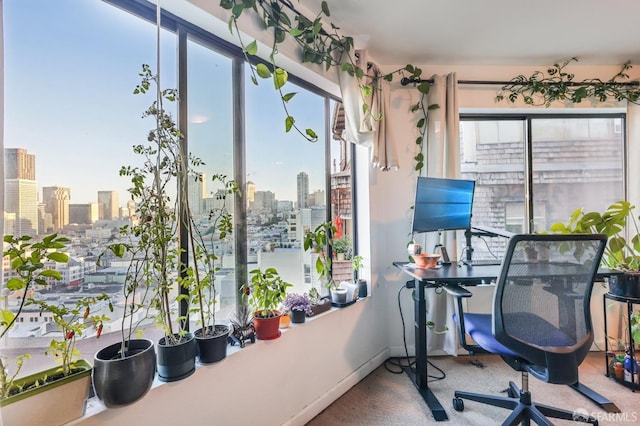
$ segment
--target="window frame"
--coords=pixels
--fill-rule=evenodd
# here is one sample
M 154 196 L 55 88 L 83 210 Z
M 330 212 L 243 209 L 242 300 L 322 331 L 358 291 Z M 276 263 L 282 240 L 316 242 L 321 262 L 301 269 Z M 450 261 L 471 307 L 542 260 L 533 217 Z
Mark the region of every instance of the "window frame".
M 163 9 L 161 9 L 161 27 L 176 34 L 177 41 L 178 93 L 187 93 L 187 39 L 197 42 L 219 54 L 232 58 L 232 68 L 233 128 L 234 179 L 240 188 L 246 187 L 246 148 L 244 112 L 245 108 L 244 66 L 246 58 L 241 48 Z M 325 185 L 326 221 L 331 221 L 331 141 L 331 101 L 342 102 L 339 98 L 309 82 L 293 74 L 289 74 L 289 81 L 310 92 L 324 98 L 324 109 L 325 137 L 323 142 L 325 146 Z M 248 274 L 247 265 L 248 254 L 247 247 L 246 207 L 240 197 L 235 197 L 234 222 L 235 277 L 236 295 L 245 283 Z M 155 24 L 156 20 L 156 5 L 144 0 L 101 0 Z M 354 256 L 357 253 L 357 223 L 355 161 L 352 161 L 351 172 Z M 186 97 L 180 98 L 177 121 L 181 129 L 187 129 L 186 104 Z M 189 255 L 186 240 L 186 229 L 180 229 L 180 237 L 183 258 L 187 259 Z M 248 59 L 254 66 L 260 63 L 270 66 L 269 62 L 257 57 L 253 56 Z M 189 149 L 188 133 L 183 140 L 185 152 Z M 186 315 L 186 302 L 180 305 L 180 315 Z M 355 146 L 350 144 L 351 158 L 355 158 Z M 236 307 L 241 302 L 236 297 Z
M 460 112 L 459 117 L 460 122 L 467 121 L 522 121 L 524 126 L 524 179 L 525 206 L 524 211 L 525 226 L 524 233 L 532 233 L 531 225 L 534 215 L 533 172 L 533 145 L 532 120 L 541 119 L 620 119 L 622 123 L 622 129 L 627 129 L 627 113 L 619 110 L 613 111 L 607 111 L 603 108 L 602 112 L 596 112 L 592 110 L 585 112 L 578 111 L 571 113 L 548 112 L 516 113 L 504 113 L 492 111 L 487 113 L 477 112 Z M 622 192 L 625 198 L 628 198 L 628 131 L 622 131 Z

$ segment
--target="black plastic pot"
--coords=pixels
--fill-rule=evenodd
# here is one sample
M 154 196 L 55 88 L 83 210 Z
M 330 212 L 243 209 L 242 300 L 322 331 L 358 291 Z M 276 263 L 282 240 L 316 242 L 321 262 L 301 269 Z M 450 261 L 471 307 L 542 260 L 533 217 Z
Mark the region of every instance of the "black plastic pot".
M 215 330 L 216 332 L 214 336 L 202 336 L 202 329 L 196 330 L 194 334 L 198 349 L 198 362 L 202 364 L 208 364 L 218 362 L 224 359 L 227 353 L 228 337 L 230 329 L 227 325 L 215 325 Z M 214 326 L 209 326 L 207 330 L 212 330 Z
M 174 335 L 175 339 L 179 342 L 176 344 L 167 343 L 165 336 L 158 341 L 157 355 L 157 369 L 159 381 L 168 382 L 178 381 L 188 377 L 195 372 L 195 364 L 197 352 L 197 344 L 193 333 L 188 333 L 181 337 Z
M 153 342 L 147 339 L 136 339 L 127 342 L 127 349 L 125 358 L 120 357 L 121 349 L 121 341 L 106 347 L 95 354 L 92 378 L 94 389 L 97 397 L 108 408 L 122 407 L 134 403 L 143 397 L 150 389 L 154 379 L 156 370 L 156 355 Z
M 292 323 L 304 323 L 306 319 L 306 313 L 305 311 L 295 310 L 291 310 L 291 315 L 290 313 Z
M 626 273 L 611 275 L 609 278 L 609 293 L 619 296 L 633 298 L 640 298 L 640 273 L 632 272 L 624 272 Z

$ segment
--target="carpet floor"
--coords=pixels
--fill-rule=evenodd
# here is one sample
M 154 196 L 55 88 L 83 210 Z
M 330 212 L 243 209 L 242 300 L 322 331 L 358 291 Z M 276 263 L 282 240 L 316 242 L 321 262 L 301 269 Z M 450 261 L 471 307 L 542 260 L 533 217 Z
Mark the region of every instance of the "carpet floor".
M 373 372 L 309 422 L 307 426 L 319 426 L 356 425 L 379 426 L 440 424 L 484 426 L 501 424 L 509 414 L 508 410 L 466 400 L 464 411 L 458 412 L 451 407 L 454 390 L 461 390 L 479 393 L 505 396 L 509 380 L 513 381 L 520 387 L 520 373 L 513 370 L 496 355 L 485 354 L 453 357 L 433 357 L 428 359 L 438 368 L 429 365 L 428 374 L 436 377 L 429 379 L 429 386 L 445 409 L 449 419 L 447 422 L 436 422 L 420 394 L 407 375 L 401 372 L 400 368 L 388 361 Z M 633 392 L 628 388 L 605 376 L 605 357 L 603 352 L 591 352 L 580 367 L 580 382 L 609 399 L 620 409 L 622 413 L 609 413 L 570 387 L 545 383 L 533 377 L 529 378 L 529 387 L 534 401 L 572 411 L 589 413 L 598 419 L 601 426 L 616 425 L 640 425 L 640 392 Z M 570 421 L 553 420 L 556 425 L 578 424 Z

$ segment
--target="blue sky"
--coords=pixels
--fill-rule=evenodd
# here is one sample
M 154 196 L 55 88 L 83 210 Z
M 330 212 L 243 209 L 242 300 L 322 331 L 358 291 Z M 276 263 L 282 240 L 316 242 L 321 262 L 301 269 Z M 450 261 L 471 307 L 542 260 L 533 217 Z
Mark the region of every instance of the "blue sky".
M 5 86 L 5 147 L 23 147 L 36 156 L 36 177 L 39 187 L 56 185 L 71 187 L 71 203 L 95 202 L 98 190 L 118 190 L 122 206 L 128 197 L 126 179 L 118 177 L 120 166 L 137 162 L 130 146 L 146 141 L 146 132 L 154 124 L 141 118 L 142 111 L 153 101 L 152 96 L 132 95 L 142 64 L 149 63 L 156 70 L 155 27 L 99 0 L 4 0 Z M 298 172 L 305 171 L 310 175 L 310 190 L 323 187 L 323 143 L 310 144 L 294 133 L 284 134 L 284 111 L 270 81 L 263 81 L 259 86 L 247 85 L 247 171 L 260 190 L 272 190 L 280 200 L 295 200 L 295 180 Z M 206 174 L 221 173 L 231 174 L 231 112 L 229 80 L 229 61 L 201 47 L 190 44 L 189 56 L 191 93 L 189 103 L 191 151 L 207 163 Z M 322 104 L 317 97 L 300 91 L 292 107 L 296 121 L 304 127 L 311 127 L 324 138 L 324 131 L 320 125 L 323 115 Z M 175 51 L 173 35 L 167 34 L 162 39 L 162 87 L 175 87 Z

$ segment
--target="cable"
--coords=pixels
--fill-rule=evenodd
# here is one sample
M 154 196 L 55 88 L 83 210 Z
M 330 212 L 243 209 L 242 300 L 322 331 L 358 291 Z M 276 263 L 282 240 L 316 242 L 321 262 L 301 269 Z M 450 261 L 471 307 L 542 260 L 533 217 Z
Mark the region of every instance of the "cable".
M 385 369 L 391 373 L 396 374 L 402 374 L 405 368 L 410 368 L 413 373 L 416 374 L 415 363 L 416 363 L 415 356 L 409 356 L 408 351 L 408 347 L 406 337 L 406 327 L 400 297 L 403 289 L 407 288 L 406 286 L 402 286 L 397 293 L 397 301 L 402 327 L 403 343 L 405 351 L 405 357 L 389 357 L 384 363 Z M 430 378 L 429 382 L 434 381 L 442 380 L 447 377 L 445 372 L 428 359 L 427 360 L 428 365 L 436 369 L 440 374 L 439 376 L 435 376 L 427 374 L 427 378 Z M 394 369 L 393 367 L 399 368 L 399 370 Z M 443 292 L 440 287 L 440 292 Z

